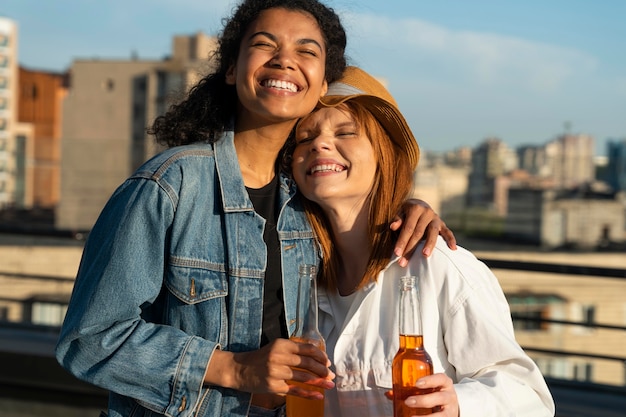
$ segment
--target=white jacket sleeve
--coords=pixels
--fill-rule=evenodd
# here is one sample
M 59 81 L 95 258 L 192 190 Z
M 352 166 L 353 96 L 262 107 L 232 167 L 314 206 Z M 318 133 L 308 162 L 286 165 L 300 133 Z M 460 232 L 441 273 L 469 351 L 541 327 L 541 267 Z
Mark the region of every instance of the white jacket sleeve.
M 460 417 L 535 417 L 554 416 L 555 411 L 554 402 L 544 379 L 536 365 L 525 353 L 515 339 L 508 303 L 494 274 L 471 253 L 461 248 L 456 251 L 450 251 L 439 245 L 431 258 L 423 265 L 422 278 L 435 283 L 433 289 L 436 293 L 441 333 L 446 350 L 438 346 L 437 353 L 446 352 L 447 374 L 454 380 L 460 408 Z

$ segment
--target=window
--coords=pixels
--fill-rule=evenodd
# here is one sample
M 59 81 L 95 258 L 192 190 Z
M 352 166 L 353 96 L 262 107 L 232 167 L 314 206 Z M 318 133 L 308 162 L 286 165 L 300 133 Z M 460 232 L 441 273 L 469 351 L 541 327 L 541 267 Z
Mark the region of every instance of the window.
M 0 47 L 7 46 L 8 46 L 9 42 L 9 38 L 7 35 L 3 34 L 0 33 Z
M 572 377 L 571 379 L 579 381 L 592 381 L 593 365 L 589 363 L 576 362 L 572 364 Z
M 62 323 L 67 309 L 67 305 L 55 303 L 43 302 L 33 302 L 32 309 L 31 322 L 35 324 L 53 326 L 60 326 Z
M 0 55 L 0 68 L 4 68 L 8 67 L 9 62 L 9 58 L 5 55 Z
M 6 109 L 8 104 L 8 99 L 5 97 L 0 96 L 0 110 Z
M 592 325 L 595 324 L 596 309 L 595 305 L 587 304 L 576 303 L 572 303 L 570 312 L 572 321 L 581 323 L 582 324 Z M 571 329 L 572 333 L 577 334 L 585 334 L 592 333 L 594 329 L 593 327 L 583 326 L 572 326 Z
M 539 368 L 544 376 L 562 379 L 566 379 L 580 381 L 593 381 L 593 363 L 588 362 L 581 360 L 573 360 L 570 358 L 556 358 L 541 357 L 537 358 L 533 358 Z
M 550 329 L 550 324 L 541 320 L 554 319 L 554 312 L 558 312 L 565 303 L 565 299 L 555 294 L 534 293 L 527 291 L 505 295 L 508 301 L 513 319 L 514 330 L 531 331 L 544 331 Z
M 8 88 L 8 78 L 5 76 L 0 75 L 0 88 Z
M 102 88 L 106 91 L 113 91 L 115 86 L 115 83 L 113 79 L 109 78 L 102 82 Z
M 595 324 L 595 306 L 593 305 L 584 305 L 582 308 L 583 322 L 584 322 L 591 325 L 591 324 Z

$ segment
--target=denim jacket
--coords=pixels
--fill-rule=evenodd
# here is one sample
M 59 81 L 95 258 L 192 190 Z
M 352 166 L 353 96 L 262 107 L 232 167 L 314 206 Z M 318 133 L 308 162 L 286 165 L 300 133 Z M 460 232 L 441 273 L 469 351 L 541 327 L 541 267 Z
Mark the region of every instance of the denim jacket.
M 215 349 L 239 352 L 258 349 L 261 340 L 264 274 L 266 263 L 266 247 L 263 240 L 264 219 L 256 213 L 245 189 L 233 143 L 234 133 L 228 130 L 216 144 L 196 144 L 172 148 L 156 156 L 142 166 L 115 191 L 93 228 L 86 243 L 68 310 L 56 350 L 58 362 L 75 376 L 111 391 L 108 416 L 246 416 L 251 395 L 220 387 L 202 386 L 206 368 Z M 280 210 L 277 226 L 281 249 L 285 311 L 289 332 L 293 331 L 296 311 L 298 264 L 319 262 L 313 233 L 306 219 L 293 180 L 280 176 L 279 204 Z

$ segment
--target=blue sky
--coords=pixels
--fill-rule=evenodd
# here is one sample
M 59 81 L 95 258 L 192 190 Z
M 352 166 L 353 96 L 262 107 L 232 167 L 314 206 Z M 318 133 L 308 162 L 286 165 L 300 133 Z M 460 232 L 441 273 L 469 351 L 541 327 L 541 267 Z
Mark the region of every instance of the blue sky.
M 351 62 L 384 79 L 410 124 L 423 150 L 443 151 L 462 146 L 475 146 L 487 137 L 497 136 L 513 147 L 524 144 L 543 144 L 565 131 L 567 122 L 571 133 L 587 133 L 595 137 L 597 154 L 605 154 L 606 139 L 626 139 L 626 26 L 623 21 L 626 14 L 626 1 L 620 0 L 427 0 L 326 0 L 327 4 L 340 13 L 348 34 L 348 52 Z M 221 18 L 229 14 L 234 2 L 230 0 L 1 0 L 0 14 L 17 21 L 19 33 L 19 62 L 27 68 L 56 71 L 68 69 L 74 59 L 125 59 L 134 52 L 143 59 L 158 59 L 170 53 L 172 36 L 200 31 L 214 35 L 221 27 Z

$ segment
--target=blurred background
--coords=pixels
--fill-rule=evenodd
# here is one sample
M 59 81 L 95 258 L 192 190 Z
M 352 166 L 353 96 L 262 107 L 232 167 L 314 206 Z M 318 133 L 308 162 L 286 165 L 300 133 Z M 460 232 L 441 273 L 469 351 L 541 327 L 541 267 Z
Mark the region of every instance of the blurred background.
M 509 301 L 518 340 L 543 371 L 557 401 L 557 417 L 625 416 L 626 404 L 626 58 L 624 52 L 626 3 L 616 0 L 593 4 L 579 0 L 542 2 L 451 1 L 336 1 L 325 2 L 341 14 L 348 34 L 350 61 L 379 77 L 397 99 L 419 141 L 422 155 L 415 177 L 414 195 L 429 202 L 456 233 L 459 243 L 472 251 L 495 271 Z M 71 292 L 83 245 L 95 220 L 112 191 L 145 160 L 160 150 L 144 129 L 213 66 L 209 58 L 223 17 L 229 15 L 234 4 L 225 0 L 106 2 L 7 0 L 0 5 L 0 417 L 95 416 L 106 406 L 106 392 L 76 380 L 57 365 L 52 352 Z

